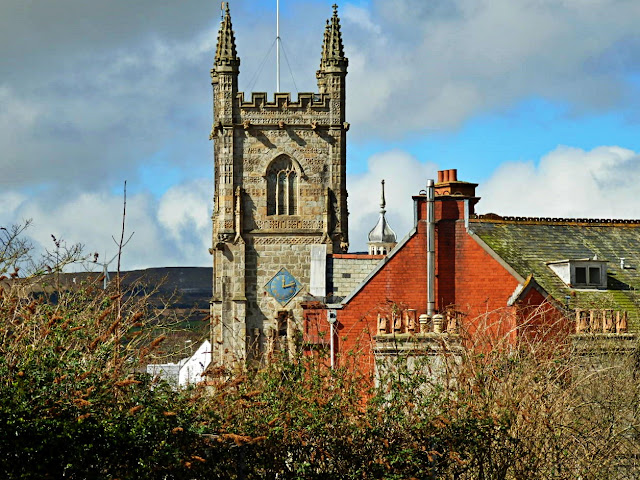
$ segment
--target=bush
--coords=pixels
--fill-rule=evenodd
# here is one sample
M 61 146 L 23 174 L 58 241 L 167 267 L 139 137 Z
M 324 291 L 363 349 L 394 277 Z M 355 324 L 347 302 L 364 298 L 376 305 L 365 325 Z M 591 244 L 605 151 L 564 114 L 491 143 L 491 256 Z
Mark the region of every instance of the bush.
M 41 279 L 36 283 L 31 280 L 14 281 L 0 289 L 0 459 L 0 471 L 11 478 L 192 478 L 186 465 L 202 448 L 197 419 L 197 395 L 193 392 L 178 392 L 142 373 L 148 354 L 159 346 L 161 339 L 145 342 L 143 324 L 149 313 L 144 299 L 127 298 L 117 291 L 105 291 L 88 284 L 73 291 L 59 291 L 52 297 L 42 292 L 45 280 Z M 39 295 L 27 292 L 40 291 Z
M 325 479 L 606 479 L 638 478 L 640 391 L 636 377 L 637 355 L 586 356 L 574 353 L 570 338 L 544 335 L 515 345 L 475 333 L 461 362 L 453 362 L 447 378 L 433 373 L 426 355 L 409 370 L 405 356 L 381 373 L 376 382 L 356 371 L 357 358 L 342 356 L 340 369 L 328 369 L 322 350 L 311 355 L 283 354 L 235 375 L 225 374 L 203 386 L 178 391 L 144 373 L 148 358 L 162 345 L 163 337 L 150 338 L 155 312 L 146 295 L 122 293 L 118 282 L 107 292 L 90 283 L 66 290 L 46 285 L 46 277 L 0 281 L 0 472 L 4 478 L 149 479 Z

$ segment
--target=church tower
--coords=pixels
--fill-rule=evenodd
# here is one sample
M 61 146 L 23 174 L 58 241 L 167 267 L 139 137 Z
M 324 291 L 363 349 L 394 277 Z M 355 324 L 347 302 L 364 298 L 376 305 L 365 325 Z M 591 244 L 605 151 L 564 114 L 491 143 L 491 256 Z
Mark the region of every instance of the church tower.
M 319 93 L 300 93 L 294 102 L 289 93 L 275 93 L 273 101 L 268 101 L 266 93 L 252 93 L 249 100 L 238 90 L 239 60 L 228 4 L 219 30 L 212 76 L 213 96 L 214 190 L 212 253 L 213 259 L 213 294 L 211 303 L 213 364 L 228 366 L 263 357 L 278 349 L 291 348 L 302 321 L 302 296 L 311 290 L 311 259 L 348 250 L 348 234 L 346 176 L 346 135 L 349 125 L 345 120 L 345 83 L 348 61 L 345 56 L 336 4 L 331 18 L 327 21 L 317 79 Z

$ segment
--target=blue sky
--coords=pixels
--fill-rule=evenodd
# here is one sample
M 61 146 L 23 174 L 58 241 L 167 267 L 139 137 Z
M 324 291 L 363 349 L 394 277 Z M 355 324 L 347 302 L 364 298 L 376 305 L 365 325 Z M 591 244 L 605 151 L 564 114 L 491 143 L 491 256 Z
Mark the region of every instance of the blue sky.
M 478 211 L 517 215 L 640 218 L 640 205 L 636 185 L 639 178 L 640 36 L 637 32 L 640 2 L 628 0 L 393 0 L 339 2 L 345 48 L 349 60 L 347 118 L 351 125 L 348 140 L 348 177 L 351 243 L 354 250 L 365 250 L 366 235 L 377 219 L 379 180 L 386 178 L 388 220 L 400 237 L 408 231 L 412 217 L 410 199 L 439 169 L 458 168 L 460 179 L 480 183 Z M 0 21 L 0 156 L 0 225 L 32 219 L 31 238 L 38 249 L 50 247 L 50 235 L 85 244 L 87 251 L 111 252 L 114 247 L 111 238 L 119 229 L 123 181 L 129 182 L 129 226 L 136 231 L 124 259 L 125 268 L 170 265 L 209 265 L 213 184 L 212 146 L 208 139 L 211 123 L 211 88 L 209 76 L 220 16 L 219 3 L 202 0 L 135 1 L 62 0 L 40 3 L 5 0 Z M 283 40 L 282 91 L 314 91 L 325 19 L 331 15 L 332 0 L 281 0 L 281 36 Z M 275 85 L 275 0 L 230 0 L 230 6 L 241 64 L 240 89 L 273 92 Z

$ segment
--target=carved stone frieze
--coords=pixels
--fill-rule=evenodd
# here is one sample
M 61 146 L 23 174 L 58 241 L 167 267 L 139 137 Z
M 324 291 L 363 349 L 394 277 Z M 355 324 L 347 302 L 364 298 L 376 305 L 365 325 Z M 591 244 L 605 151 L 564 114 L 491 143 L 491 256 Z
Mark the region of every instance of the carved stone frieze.
M 275 245 L 280 244 L 303 245 L 319 244 L 322 243 L 321 238 L 317 236 L 293 236 L 279 237 L 269 236 L 267 237 L 259 236 L 252 239 L 253 243 L 257 245 Z
M 259 219 L 253 221 L 257 229 L 278 230 L 297 230 L 301 229 L 318 230 L 323 229 L 323 224 L 322 220 L 303 219 L 291 219 L 284 218 L 280 219 L 267 219 L 263 220 Z

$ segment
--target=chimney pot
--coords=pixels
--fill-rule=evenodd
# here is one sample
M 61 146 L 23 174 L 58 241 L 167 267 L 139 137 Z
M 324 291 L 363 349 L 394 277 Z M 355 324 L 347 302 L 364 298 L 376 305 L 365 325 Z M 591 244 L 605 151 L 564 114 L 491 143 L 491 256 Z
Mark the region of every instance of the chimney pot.
M 443 173 L 443 182 L 449 182 L 449 170 L 444 170 Z
M 444 180 L 444 172 L 442 171 L 438 171 L 437 174 L 437 183 L 442 183 Z
M 448 169 L 449 175 L 449 181 L 452 182 L 457 181 L 457 169 L 450 169 L 449 171 Z

